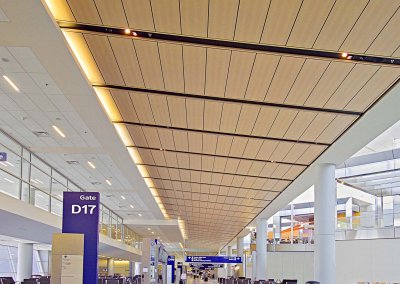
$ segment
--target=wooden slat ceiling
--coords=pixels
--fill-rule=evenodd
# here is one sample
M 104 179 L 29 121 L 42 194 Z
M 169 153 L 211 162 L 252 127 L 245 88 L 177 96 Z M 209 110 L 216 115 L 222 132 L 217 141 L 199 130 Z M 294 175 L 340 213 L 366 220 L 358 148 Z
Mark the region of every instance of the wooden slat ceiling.
M 190 248 L 217 250 L 228 242 L 293 181 L 396 82 L 400 75 L 400 69 L 391 66 L 321 58 L 312 58 L 152 40 L 78 31 L 65 31 L 71 34 L 98 69 L 101 76 L 92 85 L 103 89 L 118 110 L 122 120 L 113 122 L 125 125 L 132 139 L 132 145 L 139 153 L 142 167 L 146 169 L 146 177 L 151 179 L 170 217 L 184 219 L 189 238 L 185 245 Z M 254 43 L 392 57 L 400 55 L 399 42 L 394 39 L 400 25 L 400 1 L 363 0 L 352 1 L 340 0 L 157 0 L 53 0 L 66 9 L 58 20 L 190 36 Z

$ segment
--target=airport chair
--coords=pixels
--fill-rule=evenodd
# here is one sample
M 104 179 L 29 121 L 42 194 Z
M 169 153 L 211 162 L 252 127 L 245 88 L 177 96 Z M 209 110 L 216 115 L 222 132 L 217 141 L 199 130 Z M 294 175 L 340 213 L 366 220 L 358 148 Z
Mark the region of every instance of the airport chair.
M 306 284 L 320 284 L 320 282 L 316 281 L 307 281 Z
M 293 280 L 283 279 L 282 284 L 297 284 L 297 280 Z

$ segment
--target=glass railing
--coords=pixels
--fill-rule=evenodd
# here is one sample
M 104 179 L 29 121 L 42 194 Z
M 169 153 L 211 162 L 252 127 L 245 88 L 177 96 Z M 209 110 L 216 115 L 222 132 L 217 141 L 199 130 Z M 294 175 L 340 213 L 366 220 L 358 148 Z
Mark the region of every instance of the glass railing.
M 4 161 L 0 161 L 0 192 L 35 206 L 58 216 L 62 216 L 63 194 L 64 191 L 71 191 L 80 192 L 84 190 L 75 183 L 53 168 L 39 157 L 30 151 L 10 136 L 0 129 L 0 153 L 6 153 L 7 157 Z M 123 224 L 123 219 L 103 204 L 100 205 L 100 233 L 114 239 L 125 243 L 125 244 L 141 250 L 142 246 L 142 238 L 133 231 Z

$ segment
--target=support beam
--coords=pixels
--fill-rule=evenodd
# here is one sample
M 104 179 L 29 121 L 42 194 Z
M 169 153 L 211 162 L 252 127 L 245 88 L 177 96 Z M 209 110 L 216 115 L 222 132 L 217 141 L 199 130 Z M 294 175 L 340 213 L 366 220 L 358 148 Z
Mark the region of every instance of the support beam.
M 267 219 L 266 219 L 261 218 L 257 220 L 256 237 L 256 280 L 266 280 L 268 279 L 266 274 L 267 266 Z
M 305 167 L 310 166 L 307 164 L 299 163 L 295 163 L 279 161 L 267 160 L 251 158 L 239 157 L 235 156 L 221 155 L 213 154 L 198 152 L 190 151 L 186 151 L 167 149 L 163 149 L 151 147 L 137 146 L 126 146 L 129 148 L 135 148 L 141 150 L 163 151 L 167 152 L 183 154 L 199 155 L 209 157 L 219 158 L 236 159 L 253 162 L 267 162 L 286 165 L 305 166 Z
M 168 169 L 181 170 L 191 171 L 195 172 L 208 173 L 226 175 L 232 175 L 241 177 L 262 178 L 271 179 L 269 180 L 285 181 L 292 182 L 293 180 L 291 179 L 279 178 L 263 176 L 259 176 L 240 174 L 236 173 L 222 172 L 203 170 L 194 169 L 178 167 L 167 166 L 148 164 L 136 164 L 139 166 L 152 167 Z
M 111 85 L 93 84 L 92 86 L 95 88 L 103 88 L 113 90 L 123 90 L 129 92 L 145 93 L 149 93 L 158 95 L 162 95 L 170 97 L 177 97 L 184 98 L 197 99 L 220 102 L 225 103 L 231 103 L 243 105 L 253 105 L 265 107 L 270 107 L 282 109 L 286 109 L 302 111 L 306 111 L 322 113 L 329 113 L 341 115 L 359 116 L 363 114 L 362 112 L 358 112 L 345 110 L 334 109 L 313 107 L 307 106 L 284 104 L 260 101 L 256 101 L 239 99 L 223 97 L 218 97 L 192 94 L 175 92 L 171 91 L 157 90 L 151 89 L 117 85 Z
M 374 56 L 370 56 L 362 54 L 345 54 L 341 52 L 331 52 L 313 49 L 304 49 L 270 45 L 264 45 L 253 43 L 249 43 L 234 41 L 230 41 L 196 37 L 154 32 L 149 32 L 138 30 L 131 30 L 130 34 L 126 34 L 125 28 L 118 28 L 85 24 L 81 24 L 70 22 L 59 21 L 58 23 L 60 28 L 66 30 L 70 30 L 116 36 L 122 36 L 120 37 L 172 42 L 207 46 L 212 47 L 244 50 L 256 52 L 262 52 L 271 53 L 289 56 L 295 56 L 309 58 L 321 58 L 344 61 L 370 63 L 382 65 L 391 65 L 393 66 L 400 65 L 400 59 Z
M 17 273 L 17 281 L 21 282 L 31 277 L 32 275 L 33 253 L 33 244 L 31 243 L 19 243 L 18 246 L 18 252 Z
M 152 128 L 173 130 L 189 132 L 198 133 L 218 135 L 224 135 L 228 136 L 245 138 L 254 139 L 267 140 L 281 142 L 295 143 L 299 144 L 314 145 L 320 145 L 328 147 L 331 144 L 310 141 L 306 141 L 290 139 L 279 138 L 260 136 L 240 134 L 227 132 L 223 132 L 207 130 L 194 129 L 190 128 L 175 127 L 163 125 L 151 124 L 147 124 L 138 122 L 118 121 L 112 121 L 116 124 L 120 124 L 136 126 Z
M 315 209 L 315 234 L 314 257 L 314 280 L 318 281 L 325 284 L 336 284 L 336 270 L 335 247 L 336 210 L 336 192 L 335 169 L 335 164 L 320 164 L 318 166 L 314 191 L 315 199 L 314 205 Z
M 244 237 L 237 237 L 237 256 L 242 258 L 243 263 L 238 265 L 239 267 L 239 269 L 237 273 L 238 277 L 244 277 L 245 275 L 245 264 L 246 264 L 244 252 Z

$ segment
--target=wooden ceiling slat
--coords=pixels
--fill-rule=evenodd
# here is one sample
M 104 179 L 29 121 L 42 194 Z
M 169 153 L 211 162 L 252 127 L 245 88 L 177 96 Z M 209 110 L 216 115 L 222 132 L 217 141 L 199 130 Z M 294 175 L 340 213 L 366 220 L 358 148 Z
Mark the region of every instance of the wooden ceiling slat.
M 305 62 L 305 59 L 296 57 L 282 57 L 280 61 L 275 74 L 274 75 L 273 80 L 269 88 L 266 96 L 264 101 L 268 102 L 279 103 L 283 103 L 286 97 L 297 77 L 302 67 Z
M 126 20 L 124 9 L 121 1 L 98 0 L 94 0 L 96 7 L 95 7 L 97 10 L 99 14 L 103 24 L 109 26 L 127 28 L 128 24 Z M 83 2 L 92 2 L 90 1 L 80 1 Z
M 371 0 L 359 18 L 346 39 L 340 48 L 344 51 L 349 52 L 360 53 L 364 53 L 372 43 L 390 19 L 398 9 L 400 5 L 400 1 L 396 0 L 385 2 L 384 6 L 380 0 Z
M 154 26 L 152 13 L 150 1 L 146 0 L 122 0 L 125 10 L 126 15 L 130 28 L 135 29 L 150 31 L 154 31 L 155 30 Z M 140 7 L 140 9 L 137 8 Z
M 183 47 L 184 68 L 185 86 L 185 92 L 188 93 L 204 95 L 205 76 L 206 60 L 206 48 L 202 47 L 185 45 Z
M 169 112 L 170 112 L 171 124 L 181 128 L 187 127 L 186 114 L 186 104 L 185 99 L 181 98 L 173 97 L 169 97 L 167 98 L 168 102 Z
M 314 43 L 320 31 L 320 30 L 328 16 L 332 7 L 334 6 L 335 0 L 327 0 L 323 1 L 315 0 L 310 0 L 306 1 L 303 1 L 301 8 L 288 40 L 287 45 L 290 46 L 303 47 L 310 48 Z
M 365 65 L 361 64 L 357 64 L 346 79 L 340 86 L 336 91 L 330 98 L 324 107 L 333 107 L 337 109 L 343 109 L 346 105 L 374 75 L 378 71 L 379 67 L 377 66 Z
M 225 97 L 225 92 L 226 84 L 228 73 L 231 57 L 231 51 L 224 49 L 207 48 L 206 80 L 205 89 L 205 94 L 208 96 Z M 186 80 L 190 80 L 190 78 L 186 78 Z
M 100 17 L 96 9 L 95 2 L 93 1 L 70 0 L 69 0 L 67 0 L 69 6 L 77 22 L 85 23 L 89 23 L 99 25 L 103 24 L 102 23 Z
M 283 103 L 294 105 L 303 105 L 314 88 L 318 83 L 324 73 L 328 67 L 330 63 L 329 61 L 308 59 L 305 63 L 302 69 L 293 86 L 287 96 Z
M 306 112 L 299 112 L 288 129 L 287 130 L 283 137 L 288 139 L 292 139 L 294 140 L 299 139 L 304 132 L 309 126 L 311 122 L 315 119 L 317 115 L 316 113 Z
M 164 125 L 169 126 L 171 125 L 169 111 L 167 102 L 167 98 L 155 95 L 148 95 L 148 97 L 151 108 L 152 113 L 154 117 L 155 123 L 159 125 Z
M 162 32 L 176 34 L 181 34 L 180 23 L 180 15 L 179 0 L 151 0 L 151 5 L 155 27 L 158 32 Z
M 364 111 L 373 103 L 380 97 L 382 96 L 387 89 L 395 83 L 398 79 L 400 75 L 400 70 L 397 68 L 381 67 L 378 71 L 352 99 L 345 107 L 345 109 L 348 109 Z
M 268 133 L 268 137 L 272 137 L 279 138 L 283 137 L 296 117 L 299 113 L 299 111 L 293 110 L 280 110 L 277 116 L 276 117 L 274 122 L 269 132 Z
M 187 119 L 188 127 L 194 129 L 203 130 L 204 128 L 203 121 L 204 105 L 204 101 L 195 100 L 191 99 L 187 99 L 186 101 L 186 105 Z
M 245 52 L 237 51 L 232 51 L 230 63 L 229 67 L 229 71 L 227 79 L 225 96 L 231 98 L 242 99 L 245 97 L 248 81 L 249 81 L 253 65 L 255 59 L 256 53 Z
M 278 1 L 272 1 L 269 10 L 265 25 L 263 34 L 261 39 L 261 43 L 267 44 L 278 45 L 286 45 L 288 39 L 293 26 L 295 22 L 296 17 L 303 1 L 299 0 L 282 0 Z
M 90 34 L 85 34 L 85 39 L 94 58 L 96 63 L 99 68 L 104 79 L 106 84 L 125 85 L 118 65 L 115 59 L 113 51 L 106 36 L 102 36 Z
M 148 123 L 153 124 L 155 123 L 150 103 L 148 96 L 144 94 L 140 95 L 131 95 L 130 97 L 134 107 L 135 107 L 136 112 L 140 122 L 143 123 Z
M 123 119 L 123 120 L 132 121 L 136 121 L 138 122 L 139 120 L 134 107 L 130 98 L 131 97 L 124 94 L 117 90 L 115 90 L 110 91 L 110 92 L 114 100 Z
M 227 133 L 234 133 L 236 132 L 236 128 L 240 113 L 241 109 L 241 106 L 237 104 L 232 104 L 224 103 L 222 111 L 220 126 L 219 131 Z
M 126 85 L 131 86 L 144 87 L 144 83 L 142 75 L 139 67 L 139 63 L 134 46 L 132 41 L 117 37 L 108 37 L 117 62 L 123 78 Z
M 208 36 L 212 38 L 221 39 L 227 39 L 232 40 L 234 36 L 235 26 L 239 0 L 209 0 L 209 11 L 208 32 Z
M 165 89 L 177 92 L 184 92 L 184 85 L 183 62 L 183 51 L 181 45 L 176 45 L 163 43 L 159 43 L 160 60 L 161 60 L 163 76 L 164 77 Z
M 198 0 L 194 1 L 180 1 L 181 22 L 182 28 L 182 33 L 188 35 L 198 36 L 203 37 L 207 37 L 208 15 L 209 7 L 208 9 L 209 1 L 207 0 Z
M 260 40 L 266 18 L 271 0 L 255 0 L 251 1 L 240 1 L 239 10 L 236 25 L 235 35 L 234 39 L 239 41 L 250 42 L 259 42 Z
M 367 0 L 350 1 L 344 0 L 337 0 L 316 41 L 315 40 L 314 48 L 324 50 L 331 50 L 336 51 L 338 50 L 360 15 L 365 7 L 369 1 Z
M 158 48 L 158 43 L 153 41 L 135 40 L 134 39 L 134 43 L 139 62 L 145 85 L 148 88 L 156 89 L 160 90 L 164 90 L 163 74 L 162 73 Z

